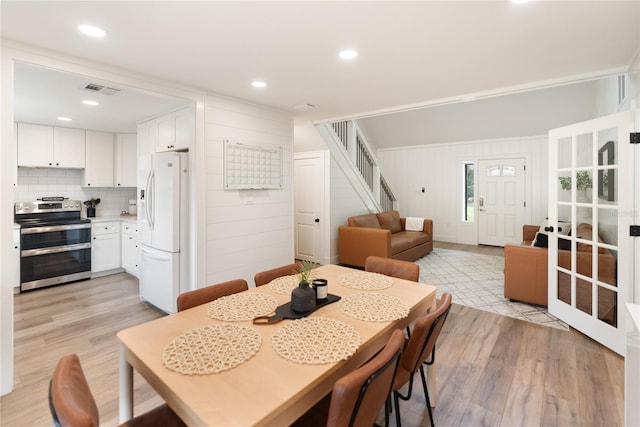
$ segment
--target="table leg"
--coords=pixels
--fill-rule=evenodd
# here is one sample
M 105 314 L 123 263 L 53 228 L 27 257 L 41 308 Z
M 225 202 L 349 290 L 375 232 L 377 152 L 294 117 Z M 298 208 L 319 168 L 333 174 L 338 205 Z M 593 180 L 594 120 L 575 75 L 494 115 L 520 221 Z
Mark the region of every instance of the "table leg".
M 120 362 L 119 407 L 119 422 L 123 423 L 133 418 L 133 367 L 127 362 L 125 350 L 121 345 L 120 352 Z

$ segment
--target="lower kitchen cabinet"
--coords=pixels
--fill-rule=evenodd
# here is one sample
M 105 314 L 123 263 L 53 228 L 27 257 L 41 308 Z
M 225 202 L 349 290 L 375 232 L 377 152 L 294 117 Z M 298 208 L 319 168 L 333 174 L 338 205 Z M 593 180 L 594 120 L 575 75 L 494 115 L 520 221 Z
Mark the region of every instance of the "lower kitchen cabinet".
M 138 246 L 137 225 L 131 223 L 123 222 L 122 225 L 121 243 L 122 251 L 121 265 L 128 273 L 136 277 L 139 277 L 140 253 Z
M 109 270 L 121 268 L 121 244 L 120 221 L 110 221 L 108 222 L 100 222 L 92 224 L 91 266 L 92 264 L 91 273 L 97 273 Z
M 21 235 L 20 232 L 20 228 L 13 228 L 13 251 L 12 253 L 13 273 L 11 277 L 11 282 L 14 289 L 14 293 L 19 292 L 20 286 L 20 258 L 21 254 L 20 249 L 20 239 Z

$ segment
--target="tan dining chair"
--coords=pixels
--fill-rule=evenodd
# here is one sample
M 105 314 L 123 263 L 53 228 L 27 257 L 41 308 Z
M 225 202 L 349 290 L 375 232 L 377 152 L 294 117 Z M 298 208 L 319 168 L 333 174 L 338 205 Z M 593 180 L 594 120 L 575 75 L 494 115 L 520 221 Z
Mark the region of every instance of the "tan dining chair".
M 279 277 L 290 275 L 301 272 L 301 264 L 296 262 L 291 264 L 272 269 L 258 273 L 254 276 L 254 280 L 256 287 L 264 285 Z
M 405 347 L 399 363 L 393 385 L 393 398 L 397 427 L 401 426 L 399 399 L 409 400 L 412 394 L 414 374 L 419 370 L 422 381 L 431 426 L 434 427 L 433 417 L 423 364 L 432 365 L 435 359 L 436 342 L 450 310 L 452 297 L 450 293 L 443 293 L 435 310 L 427 315 L 416 320 L 410 337 Z M 400 389 L 408 382 L 409 384 L 407 394 L 402 396 Z
M 54 370 L 49 389 L 49 406 L 56 426 L 65 427 L 99 427 L 99 416 L 97 406 L 89 387 L 77 354 L 69 354 L 59 360 Z M 154 426 L 175 427 L 187 425 L 165 404 L 119 425 L 121 427 L 145 427 Z
M 368 256 L 365 262 L 365 271 L 378 273 L 389 276 L 403 279 L 418 282 L 420 269 L 417 264 L 407 261 L 375 256 Z
M 181 311 L 203 304 L 213 301 L 221 297 L 226 296 L 248 290 L 248 283 L 243 279 L 237 279 L 186 292 L 178 296 L 177 301 L 177 310 Z
M 376 355 L 360 367 L 337 380 L 330 394 L 325 397 L 295 422 L 291 427 L 350 427 L 373 426 L 380 412 L 385 405 L 391 392 L 391 388 L 405 339 L 404 333 L 399 329 L 393 332 L 385 347 Z M 384 415 L 388 418 L 386 410 Z

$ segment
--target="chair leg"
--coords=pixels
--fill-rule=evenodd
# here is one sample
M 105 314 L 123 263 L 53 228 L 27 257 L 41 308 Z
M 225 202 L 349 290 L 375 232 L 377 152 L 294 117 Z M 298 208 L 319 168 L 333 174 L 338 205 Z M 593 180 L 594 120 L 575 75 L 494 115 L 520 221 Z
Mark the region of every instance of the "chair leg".
M 430 400 L 428 390 L 426 379 L 423 366 L 420 366 L 420 372 L 424 391 L 426 400 L 426 403 L 430 420 L 431 426 L 431 427 L 435 427 L 433 417 Z
M 391 408 L 392 403 L 391 400 L 391 396 L 393 392 L 392 390 L 391 393 L 390 393 L 385 401 L 385 427 L 388 427 L 389 425 L 389 416 Z
M 401 420 L 399 406 L 399 393 L 397 392 L 393 392 L 394 400 L 396 415 L 395 414 L 396 420 L 396 427 L 401 427 Z

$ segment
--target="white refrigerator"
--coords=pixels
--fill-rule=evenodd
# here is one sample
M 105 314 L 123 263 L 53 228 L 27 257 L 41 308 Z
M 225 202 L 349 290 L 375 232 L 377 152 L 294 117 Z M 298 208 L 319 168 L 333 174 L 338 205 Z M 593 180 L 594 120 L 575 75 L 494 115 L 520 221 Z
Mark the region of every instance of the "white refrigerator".
M 177 309 L 176 300 L 181 291 L 188 289 L 187 278 L 187 250 L 188 246 L 187 231 L 188 185 L 187 153 L 167 152 L 140 157 L 138 200 L 138 223 L 141 260 L 139 274 L 139 290 L 141 298 L 168 313 L 175 313 Z

